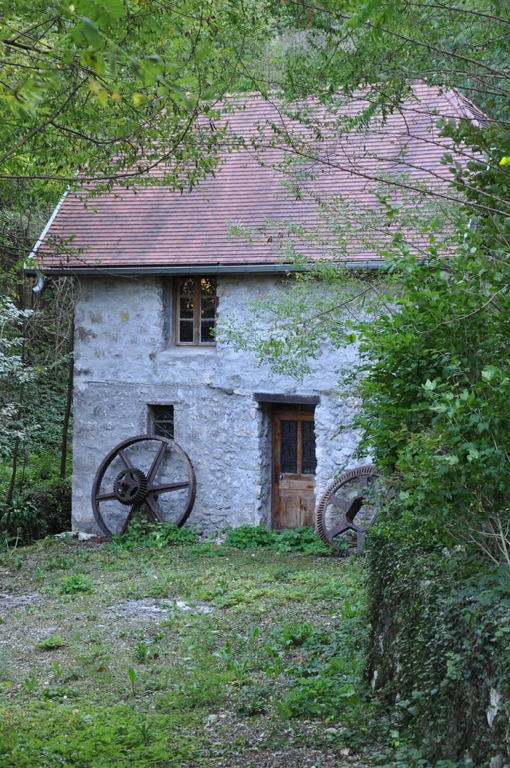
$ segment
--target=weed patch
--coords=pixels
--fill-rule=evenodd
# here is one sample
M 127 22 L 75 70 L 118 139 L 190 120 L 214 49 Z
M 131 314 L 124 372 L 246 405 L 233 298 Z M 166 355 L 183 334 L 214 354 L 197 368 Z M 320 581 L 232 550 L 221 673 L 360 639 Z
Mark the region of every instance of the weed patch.
M 121 536 L 117 534 L 113 536 L 112 545 L 114 547 L 132 549 L 136 547 L 155 548 L 162 548 L 168 546 L 185 546 L 192 545 L 198 542 L 198 536 L 194 527 L 179 528 L 174 522 L 168 522 L 163 526 L 156 524 L 143 521 L 136 521 L 131 523 L 126 533 Z
M 4 655 L 0 688 L 0 765 L 4 768 L 106 768 L 122 766 L 140 768 L 223 768 L 310 765 L 334 768 L 344 764 L 341 750 L 358 750 L 362 766 L 370 766 L 391 747 L 390 725 L 384 729 L 362 678 L 363 651 L 367 630 L 364 594 L 364 561 L 310 556 L 299 550 L 253 549 L 170 541 L 162 546 L 149 529 L 148 539 L 102 545 L 63 541 L 25 548 L 15 569 L 9 563 L 8 592 L 13 601 L 0 626 Z M 20 598 L 38 590 L 42 595 L 32 604 Z
M 300 527 L 296 529 L 279 532 L 267 529 L 264 525 L 255 526 L 244 525 L 227 531 L 225 542 L 225 546 L 241 549 L 271 549 L 281 553 L 288 552 L 299 552 L 310 555 L 331 556 L 331 549 L 324 545 L 311 527 Z
M 88 593 L 93 591 L 93 581 L 88 577 L 78 573 L 75 573 L 65 578 L 62 583 L 60 589 L 61 594 L 68 594 L 70 595 L 78 593 Z
M 100 707 L 85 707 L 79 710 L 54 701 L 29 705 L 25 714 L 25 720 L 11 712 L 3 713 L 3 724 L 0 733 L 0 761 L 3 768 L 23 768 L 68 766 L 108 768 L 113 765 L 117 768 L 146 768 L 153 765 L 176 766 L 188 765 L 199 756 L 197 747 L 192 738 L 181 733 L 174 718 L 157 713 L 143 715 L 127 706 L 117 706 L 107 711 Z

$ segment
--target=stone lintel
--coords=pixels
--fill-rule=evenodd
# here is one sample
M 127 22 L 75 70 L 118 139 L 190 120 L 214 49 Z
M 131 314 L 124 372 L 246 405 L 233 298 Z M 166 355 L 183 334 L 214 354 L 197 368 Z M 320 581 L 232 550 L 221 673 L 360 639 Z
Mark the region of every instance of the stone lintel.
M 254 393 L 253 398 L 256 402 L 269 403 L 281 403 L 317 405 L 320 403 L 320 399 L 319 395 L 304 395 L 294 394 L 290 395 L 270 393 Z

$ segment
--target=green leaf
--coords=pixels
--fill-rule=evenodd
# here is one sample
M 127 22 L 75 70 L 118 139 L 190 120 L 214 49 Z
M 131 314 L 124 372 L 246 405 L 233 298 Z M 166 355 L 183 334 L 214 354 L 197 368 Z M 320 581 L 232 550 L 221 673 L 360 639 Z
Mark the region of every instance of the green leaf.
M 491 381 L 497 371 L 497 369 L 494 365 L 491 365 L 487 366 L 482 370 L 481 375 L 482 379 L 486 381 Z
M 86 17 L 82 17 L 81 22 L 81 28 L 86 38 L 90 44 L 93 48 L 98 49 L 102 46 L 102 38 L 100 33 L 96 25 L 91 19 Z
M 126 14 L 126 9 L 123 0 L 102 0 L 102 5 L 104 5 L 114 19 L 118 19 L 124 17 Z
M 97 100 L 100 106 L 103 107 L 105 106 L 108 98 L 108 94 L 106 90 L 102 89 L 98 92 L 97 96 Z

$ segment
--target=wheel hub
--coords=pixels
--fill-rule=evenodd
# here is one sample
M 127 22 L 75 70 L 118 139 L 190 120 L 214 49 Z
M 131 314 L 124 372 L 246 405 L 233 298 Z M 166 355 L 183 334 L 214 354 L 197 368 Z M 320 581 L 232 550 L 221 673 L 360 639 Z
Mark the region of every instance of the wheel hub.
M 134 468 L 123 470 L 118 474 L 114 482 L 113 490 L 116 498 L 121 504 L 128 505 L 141 504 L 146 498 L 148 483 L 146 475 L 139 469 Z

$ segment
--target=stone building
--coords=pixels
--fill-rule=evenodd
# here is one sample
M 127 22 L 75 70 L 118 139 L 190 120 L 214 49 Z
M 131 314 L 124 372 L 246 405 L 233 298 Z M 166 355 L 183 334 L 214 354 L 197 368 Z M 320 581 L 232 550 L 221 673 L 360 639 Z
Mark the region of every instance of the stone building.
M 362 207 L 369 204 L 370 190 L 381 171 L 444 184 L 446 170 L 440 162 L 444 149 L 435 126 L 439 115 L 456 119 L 470 113 L 470 107 L 456 94 L 418 86 L 413 100 L 368 131 L 336 140 L 334 128 L 300 162 L 292 183 L 282 184 L 281 168 L 284 150 L 276 145 L 274 124 L 288 133 L 291 122 L 269 102 L 247 97 L 242 109 L 226 117 L 230 131 L 245 138 L 245 146 L 225 155 L 217 172 L 189 192 L 177 192 L 158 185 L 133 190 L 118 188 L 85 204 L 78 194 L 68 194 L 57 208 L 33 252 L 42 275 L 72 275 L 76 277 L 73 470 L 73 528 L 91 532 L 98 530 L 91 503 L 93 479 L 103 459 L 119 442 L 140 434 L 172 436 L 190 457 L 197 479 L 196 499 L 189 521 L 206 533 L 221 526 L 264 523 L 277 529 L 313 523 L 315 502 L 338 472 L 358 462 L 352 458 L 359 437 L 349 428 L 354 406 L 352 399 L 340 399 L 336 392 L 337 370 L 355 362 L 356 349 L 323 350 L 312 375 L 299 382 L 257 367 L 250 354 L 216 342 L 210 330 L 227 315 L 245 319 L 248 334 L 261 325 L 248 300 L 265 297 L 270 290 L 286 291 L 289 267 L 282 263 L 277 236 L 263 236 L 266 231 L 289 234 L 289 224 L 311 227 L 319 220 L 324 197 L 341 193 Z M 346 261 L 350 268 L 371 269 L 382 264 L 377 250 L 354 246 L 349 254 L 321 250 L 322 245 L 304 240 L 295 247 L 309 258 L 325 257 Z M 232 237 L 232 224 L 245 226 L 261 236 L 241 239 Z M 114 511 L 109 528 L 120 528 Z M 248 140 L 257 134 L 256 152 Z M 263 130 L 271 137 L 264 147 Z M 348 428 L 337 436 L 339 425 Z

